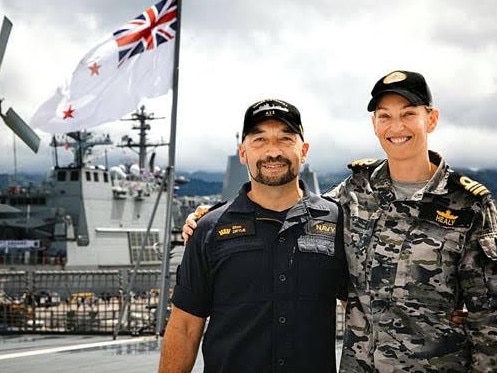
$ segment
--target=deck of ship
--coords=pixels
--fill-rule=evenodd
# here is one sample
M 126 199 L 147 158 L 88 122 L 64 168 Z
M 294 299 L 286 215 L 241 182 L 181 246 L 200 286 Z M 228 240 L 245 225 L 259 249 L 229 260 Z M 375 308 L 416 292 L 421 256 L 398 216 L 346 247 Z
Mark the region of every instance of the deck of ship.
M 114 340 L 111 336 L 51 335 L 10 335 L 0 337 L 0 371 L 12 373 L 36 372 L 45 373 L 74 371 L 80 373 L 92 372 L 107 373 L 113 372 L 128 373 L 145 373 L 157 372 L 159 360 L 161 340 L 154 336 L 140 337 L 119 336 Z M 199 373 L 203 372 L 203 362 L 200 353 L 192 372 Z M 338 359 L 341 345 L 339 345 L 336 352 Z
M 159 360 L 161 340 L 154 336 L 140 337 L 118 336 L 115 341 L 111 336 L 25 335 L 12 335 L 0 337 L 0 371 L 14 373 L 33 371 L 44 373 L 72 371 L 79 372 L 120 372 L 124 373 L 157 372 Z M 202 358 L 199 356 L 193 372 L 198 373 L 202 372 L 203 368 Z

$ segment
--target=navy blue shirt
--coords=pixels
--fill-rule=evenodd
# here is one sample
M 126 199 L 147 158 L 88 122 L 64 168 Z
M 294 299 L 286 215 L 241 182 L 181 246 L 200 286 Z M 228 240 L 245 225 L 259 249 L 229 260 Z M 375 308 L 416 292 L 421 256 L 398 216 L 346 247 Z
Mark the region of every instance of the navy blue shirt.
M 302 182 L 303 199 L 284 214 L 263 209 L 246 197 L 251 186 L 248 182 L 234 200 L 210 212 L 201 219 L 187 247 L 180 267 L 172 301 L 176 307 L 200 317 L 210 317 L 202 345 L 205 372 L 335 372 L 335 347 L 336 299 L 346 299 L 347 267 L 343 246 L 343 226 L 341 210 L 336 203 L 312 194 Z

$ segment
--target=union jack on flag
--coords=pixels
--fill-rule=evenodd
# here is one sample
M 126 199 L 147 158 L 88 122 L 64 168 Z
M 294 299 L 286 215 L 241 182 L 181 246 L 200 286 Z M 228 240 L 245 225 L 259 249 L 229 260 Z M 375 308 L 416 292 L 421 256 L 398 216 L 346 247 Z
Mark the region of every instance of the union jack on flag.
M 162 0 L 147 9 L 140 15 L 115 31 L 109 33 L 84 55 L 70 76 L 66 78 L 49 99 L 38 108 L 31 120 L 31 126 L 52 133 L 66 133 L 89 128 L 104 123 L 114 121 L 137 109 L 141 100 L 145 98 L 154 98 L 168 93 L 173 87 L 175 59 L 176 45 L 180 30 L 179 0 Z
M 119 56 L 118 65 L 120 66 L 126 61 L 134 56 L 146 51 L 152 50 L 156 48 L 161 44 L 169 41 L 175 38 L 177 22 L 177 9 L 176 0 L 163 0 L 147 9 L 140 15 L 123 26 L 113 34 L 117 43 L 119 51 Z

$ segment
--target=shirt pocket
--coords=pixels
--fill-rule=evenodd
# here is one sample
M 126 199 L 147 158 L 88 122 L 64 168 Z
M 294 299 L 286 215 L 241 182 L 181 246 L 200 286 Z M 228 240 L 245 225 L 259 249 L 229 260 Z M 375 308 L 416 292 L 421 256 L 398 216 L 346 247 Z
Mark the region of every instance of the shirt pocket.
M 300 252 L 305 253 L 309 253 L 322 254 L 333 257 L 335 254 L 335 243 L 334 238 L 329 237 L 323 237 L 315 235 L 309 235 L 298 238 L 298 248 Z
M 336 285 L 340 282 L 333 278 L 340 275 L 344 272 L 339 270 L 335 254 L 335 244 L 334 237 L 323 237 L 315 235 L 307 235 L 297 239 L 298 251 L 295 258 L 298 270 L 298 290 L 300 298 L 318 300 L 328 300 L 336 298 Z
M 264 245 L 262 240 L 258 239 L 245 240 L 243 239 L 235 239 L 222 242 L 212 249 L 210 257 L 210 264 L 212 272 L 212 277 L 215 281 L 215 297 L 217 301 L 230 303 L 235 302 L 241 302 L 257 300 L 261 299 L 262 295 L 267 293 L 267 287 L 263 280 L 267 278 L 267 269 L 265 264 Z
M 452 307 L 460 302 L 456 298 L 458 291 L 457 266 L 461 257 L 464 238 L 463 232 L 442 228 L 437 228 L 432 226 L 425 229 L 412 231 L 409 235 L 409 239 L 404 242 L 399 258 L 395 283 L 395 287 L 404 294 L 407 298 L 414 299 L 421 297 L 435 309 L 448 307 Z M 397 296 L 402 296 L 397 292 L 393 292 Z

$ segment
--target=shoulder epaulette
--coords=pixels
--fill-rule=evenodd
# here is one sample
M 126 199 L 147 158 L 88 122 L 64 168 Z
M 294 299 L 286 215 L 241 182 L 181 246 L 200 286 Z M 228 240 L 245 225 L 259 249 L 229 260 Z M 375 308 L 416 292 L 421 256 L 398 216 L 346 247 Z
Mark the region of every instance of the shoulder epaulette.
M 450 169 L 449 180 L 455 184 L 461 187 L 473 195 L 482 197 L 486 195 L 491 194 L 490 190 L 485 186 L 479 182 L 475 181 L 468 177 L 460 174 Z
M 337 204 L 337 200 L 328 195 L 324 194 L 321 194 L 320 196 L 321 198 L 326 200 L 335 204 Z
M 380 165 L 380 164 L 384 161 L 376 159 L 366 158 L 364 159 L 356 160 L 348 164 L 348 168 L 354 171 L 358 171 L 362 169 L 373 169 Z
M 210 211 L 212 211 L 218 208 L 223 206 L 224 205 L 229 201 L 227 200 L 223 201 L 218 202 L 212 206 L 209 210 Z

